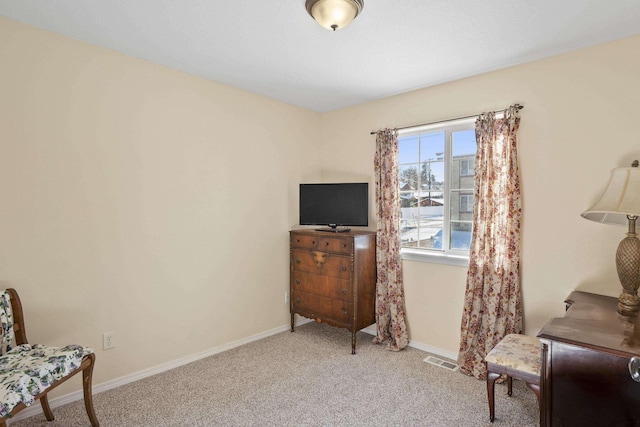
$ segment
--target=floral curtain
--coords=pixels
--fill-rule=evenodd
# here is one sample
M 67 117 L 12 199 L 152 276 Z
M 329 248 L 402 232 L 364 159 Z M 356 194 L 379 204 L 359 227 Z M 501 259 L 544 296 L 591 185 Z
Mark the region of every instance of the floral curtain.
M 475 203 L 473 215 L 473 231 L 471 241 L 470 258 L 461 328 L 461 338 L 458 364 L 462 372 L 480 379 L 486 379 L 486 368 L 483 361 L 487 353 L 508 333 L 522 333 L 522 305 L 520 283 L 520 243 L 521 203 L 516 134 L 520 120 L 517 116 L 518 106 L 512 106 L 505 111 L 504 118 L 496 119 L 493 112 L 480 115 L 476 122 L 476 133 L 477 147 L 475 167 Z
M 406 347 L 409 341 L 405 317 L 405 305 L 400 253 L 400 239 L 399 235 L 400 211 L 398 180 L 398 130 L 385 129 L 377 133 L 376 142 L 376 152 L 374 161 L 376 194 L 377 244 L 376 259 L 377 263 L 376 316 L 377 336 L 373 339 L 374 343 L 388 342 L 387 349 L 398 351 Z

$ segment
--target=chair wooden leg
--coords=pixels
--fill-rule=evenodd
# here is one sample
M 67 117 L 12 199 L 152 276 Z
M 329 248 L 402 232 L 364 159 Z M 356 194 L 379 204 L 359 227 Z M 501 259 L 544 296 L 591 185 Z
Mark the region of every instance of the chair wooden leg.
M 495 417 L 495 411 L 494 390 L 495 382 L 501 375 L 493 372 L 487 372 L 487 388 L 490 417 L 490 422 L 493 422 Z
M 40 401 L 43 412 L 47 421 L 52 421 L 54 420 L 54 416 L 52 411 L 49 405 L 48 398 L 48 396 L 49 395 L 45 394 L 40 397 Z
M 533 391 L 536 396 L 540 413 L 541 415 L 542 413 L 542 404 L 540 396 L 540 385 L 538 384 L 526 383 L 527 386 Z
M 90 358 L 90 364 L 82 371 L 83 377 L 83 386 L 84 400 L 86 411 L 91 423 L 91 427 L 99 427 L 99 423 L 94 410 L 92 396 L 92 376 L 95 359 L 95 354 L 91 354 L 84 357 Z
M 513 390 L 513 378 L 510 376 L 508 375 L 506 376 L 507 380 L 507 387 L 508 389 L 507 394 L 510 398 L 512 396 Z
M 527 386 L 535 393 L 538 403 L 540 403 L 540 385 L 538 384 L 526 383 Z

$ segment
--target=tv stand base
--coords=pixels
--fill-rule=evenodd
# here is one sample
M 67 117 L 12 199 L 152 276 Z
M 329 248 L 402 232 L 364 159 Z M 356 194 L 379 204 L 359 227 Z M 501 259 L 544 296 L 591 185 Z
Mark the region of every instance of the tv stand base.
M 351 230 L 348 228 L 338 228 L 329 227 L 325 228 L 315 229 L 315 231 L 329 232 L 340 233 L 344 232 L 348 232 Z

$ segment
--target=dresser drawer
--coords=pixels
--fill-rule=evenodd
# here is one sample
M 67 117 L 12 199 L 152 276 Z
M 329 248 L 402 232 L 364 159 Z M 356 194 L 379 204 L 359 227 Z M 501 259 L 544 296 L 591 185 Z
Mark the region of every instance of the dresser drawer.
M 294 270 L 292 273 L 291 284 L 292 289 L 295 294 L 302 292 L 338 299 L 346 301 L 350 301 L 353 297 L 350 280 L 345 280 L 333 278 L 323 275 L 319 275 L 301 271 Z
M 319 241 L 318 249 L 324 251 L 335 252 L 347 254 L 351 254 L 353 247 L 353 240 L 333 237 L 321 237 Z
M 316 236 L 312 235 L 298 234 L 293 235 L 293 233 L 290 237 L 290 245 L 292 248 L 297 247 L 297 248 L 316 249 L 318 248 L 318 242 L 320 239 Z
M 303 316 L 319 320 L 324 318 L 346 324 L 350 324 L 351 320 L 352 304 L 345 301 L 329 298 L 307 293 L 301 292 L 293 296 L 293 307 L 296 312 L 300 312 Z
M 321 251 L 314 251 L 292 250 L 291 254 L 291 258 L 292 271 L 300 271 L 329 276 L 341 279 L 348 280 L 351 278 L 351 257 L 343 256 Z

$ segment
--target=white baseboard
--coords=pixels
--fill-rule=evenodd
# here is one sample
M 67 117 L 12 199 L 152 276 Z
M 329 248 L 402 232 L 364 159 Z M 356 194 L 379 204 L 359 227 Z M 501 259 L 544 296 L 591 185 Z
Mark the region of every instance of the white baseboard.
M 220 346 L 162 364 L 99 384 L 92 387 L 93 395 L 109 390 L 188 364 L 199 360 L 276 334 L 290 329 L 290 325 L 285 325 L 239 340 L 234 341 Z M 82 389 L 68 394 L 51 399 L 49 401 L 51 409 L 79 400 L 83 398 Z M 409 346 L 434 354 L 454 360 L 456 360 L 457 355 L 420 343 L 414 341 L 410 341 Z M 35 403 L 7 421 L 7 425 L 10 425 L 12 421 L 18 421 L 41 413 L 41 407 L 39 403 Z M 297 327 L 314 321 L 303 317 L 298 317 L 296 323 Z M 377 334 L 376 329 L 374 324 L 362 330 L 362 331 L 374 336 Z
M 411 340 L 410 339 L 409 346 L 429 353 L 449 359 L 455 361 L 457 360 L 458 354 L 441 349 Z
M 436 355 L 447 358 L 454 361 L 457 360 L 457 354 L 450 352 L 431 346 L 418 342 L 410 340 L 408 345 L 411 347 L 430 353 Z M 377 334 L 376 326 L 375 324 L 363 329 L 362 331 L 374 336 L 378 335 Z
M 119 387 L 139 380 L 154 375 L 191 363 L 196 361 L 240 346 L 255 341 L 289 330 L 291 326 L 287 325 L 276 328 L 239 340 L 235 341 L 198 353 L 178 359 L 121 377 L 93 386 L 92 389 L 94 396 L 99 393 Z M 48 400 L 52 409 L 84 398 L 82 389 L 68 394 Z M 40 404 L 36 402 L 31 406 L 23 410 L 8 422 L 20 420 L 39 414 L 42 410 Z M 308 322 L 299 321 L 295 324 L 300 325 Z

